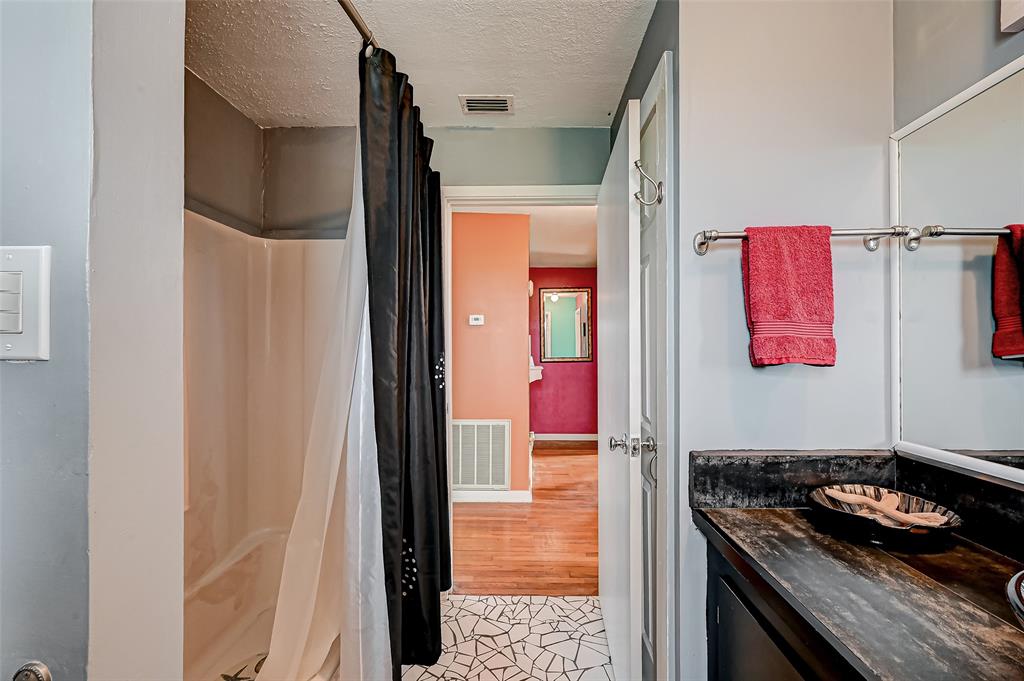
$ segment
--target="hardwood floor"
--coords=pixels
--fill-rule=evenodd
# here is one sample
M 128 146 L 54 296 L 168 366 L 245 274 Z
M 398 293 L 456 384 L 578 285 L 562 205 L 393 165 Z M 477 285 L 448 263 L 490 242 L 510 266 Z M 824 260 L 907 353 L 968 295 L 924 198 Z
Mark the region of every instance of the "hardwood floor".
M 455 503 L 453 513 L 454 593 L 472 595 L 596 595 L 598 590 L 597 443 L 574 443 L 570 446 L 547 446 L 539 441 L 534 448 L 534 486 L 532 503 Z

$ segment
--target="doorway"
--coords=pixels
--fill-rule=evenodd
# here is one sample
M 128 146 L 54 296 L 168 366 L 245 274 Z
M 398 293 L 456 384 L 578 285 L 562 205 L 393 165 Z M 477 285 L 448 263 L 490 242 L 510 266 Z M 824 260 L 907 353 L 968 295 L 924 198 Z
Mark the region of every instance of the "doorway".
M 489 678 L 546 678 L 546 674 L 566 673 L 572 678 L 613 678 L 598 596 L 596 360 L 600 351 L 594 325 L 597 313 L 596 230 L 597 186 L 447 187 L 446 191 L 447 371 L 452 497 L 453 590 L 447 599 L 442 635 L 445 650 L 436 666 L 410 671 L 419 678 Z M 506 455 L 492 453 L 494 444 L 523 441 L 526 446 L 508 454 L 507 476 L 500 474 Z M 506 374 L 508 361 L 516 368 Z
M 596 300 L 596 206 L 497 206 L 454 212 L 452 220 L 452 305 L 451 310 L 452 346 L 448 361 L 448 391 L 451 397 L 452 542 L 455 592 L 466 595 L 516 595 L 597 596 L 597 343 L 595 338 Z
M 592 305 L 603 310 L 593 340 L 605 353 L 598 384 L 599 425 L 597 442 L 598 456 L 598 598 L 589 603 L 586 616 L 548 595 L 483 595 L 487 579 L 508 590 L 522 586 L 513 578 L 502 583 L 493 573 L 470 587 L 476 594 L 459 594 L 459 528 L 453 530 L 455 589 L 451 597 L 451 621 L 495 611 L 527 617 L 520 635 L 531 636 L 534 624 L 545 624 L 566 634 L 567 648 L 578 654 L 584 632 L 570 621 L 558 622 L 565 616 L 581 616 L 598 631 L 602 653 L 609 658 L 600 668 L 609 678 L 648 679 L 667 667 L 672 620 L 671 603 L 677 473 L 675 458 L 677 393 L 675 359 L 671 353 L 676 335 L 675 284 L 678 246 L 670 188 L 674 186 L 671 73 L 671 54 L 665 53 L 642 100 L 630 100 L 600 187 L 451 187 L 445 191 L 447 354 L 454 362 L 452 324 L 470 324 L 471 310 L 452 307 L 453 215 L 464 212 L 499 212 L 531 205 L 597 205 L 599 279 Z M 493 528 L 476 536 L 478 559 L 497 561 L 494 529 L 503 521 L 492 516 Z M 509 516 L 508 524 L 525 539 L 536 522 L 524 510 Z M 525 502 L 531 502 L 538 468 L 533 464 L 544 448 L 543 441 L 531 437 L 530 487 Z M 458 368 L 449 365 L 448 417 L 453 425 L 453 397 L 458 395 Z M 463 435 L 453 427 L 449 435 L 450 466 L 458 457 Z M 534 623 L 527 620 L 542 610 L 553 622 Z M 497 623 L 498 636 L 509 633 L 510 621 Z M 537 647 L 535 654 L 557 653 Z M 537 348 L 531 338 L 531 357 Z M 539 338 L 542 351 L 549 344 Z M 538 313 L 538 325 L 547 321 Z

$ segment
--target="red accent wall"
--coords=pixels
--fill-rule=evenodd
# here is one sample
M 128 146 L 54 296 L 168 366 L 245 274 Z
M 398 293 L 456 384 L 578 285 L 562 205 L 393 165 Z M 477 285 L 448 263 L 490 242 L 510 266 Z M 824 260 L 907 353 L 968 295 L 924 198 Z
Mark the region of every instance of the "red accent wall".
M 530 430 L 540 434 L 597 434 L 597 285 L 596 268 L 531 268 L 529 272 L 534 285 L 534 295 L 530 297 L 529 320 L 533 361 L 543 367 L 543 379 L 530 384 Z M 583 287 L 591 288 L 593 362 L 540 362 L 540 288 Z

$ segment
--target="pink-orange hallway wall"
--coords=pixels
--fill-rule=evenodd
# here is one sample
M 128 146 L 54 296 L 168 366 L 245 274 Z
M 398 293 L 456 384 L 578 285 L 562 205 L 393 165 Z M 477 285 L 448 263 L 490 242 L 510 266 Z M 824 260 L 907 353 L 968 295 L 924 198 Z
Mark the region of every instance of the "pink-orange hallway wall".
M 511 419 L 510 489 L 527 490 L 530 486 L 529 443 L 529 295 L 529 215 L 454 213 L 452 219 L 452 332 L 451 387 L 454 419 Z M 484 326 L 469 326 L 470 314 L 482 314 L 486 318 Z

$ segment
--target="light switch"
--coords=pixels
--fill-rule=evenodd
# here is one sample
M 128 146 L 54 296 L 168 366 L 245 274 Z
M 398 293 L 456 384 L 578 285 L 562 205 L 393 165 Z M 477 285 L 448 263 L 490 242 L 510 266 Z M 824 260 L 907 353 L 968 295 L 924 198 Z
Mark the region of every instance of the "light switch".
M 484 315 L 480 314 L 470 314 L 469 317 L 469 326 L 483 326 L 485 323 L 485 319 Z
M 0 312 L 3 312 L 19 314 L 21 313 L 21 291 L 17 292 L 0 292 Z
M 22 315 L 19 313 L 0 311 L 0 334 L 18 334 L 22 333 Z
M 0 277 L 0 334 L 22 334 L 22 292 L 23 272 L 1 272 Z
M 22 289 L 23 273 L 11 271 L 0 271 L 0 293 L 4 292 L 21 293 Z
M 50 315 L 50 278 L 51 246 L 32 246 L 28 247 L 0 247 L 0 360 L 46 360 L 50 358 L 49 337 Z

